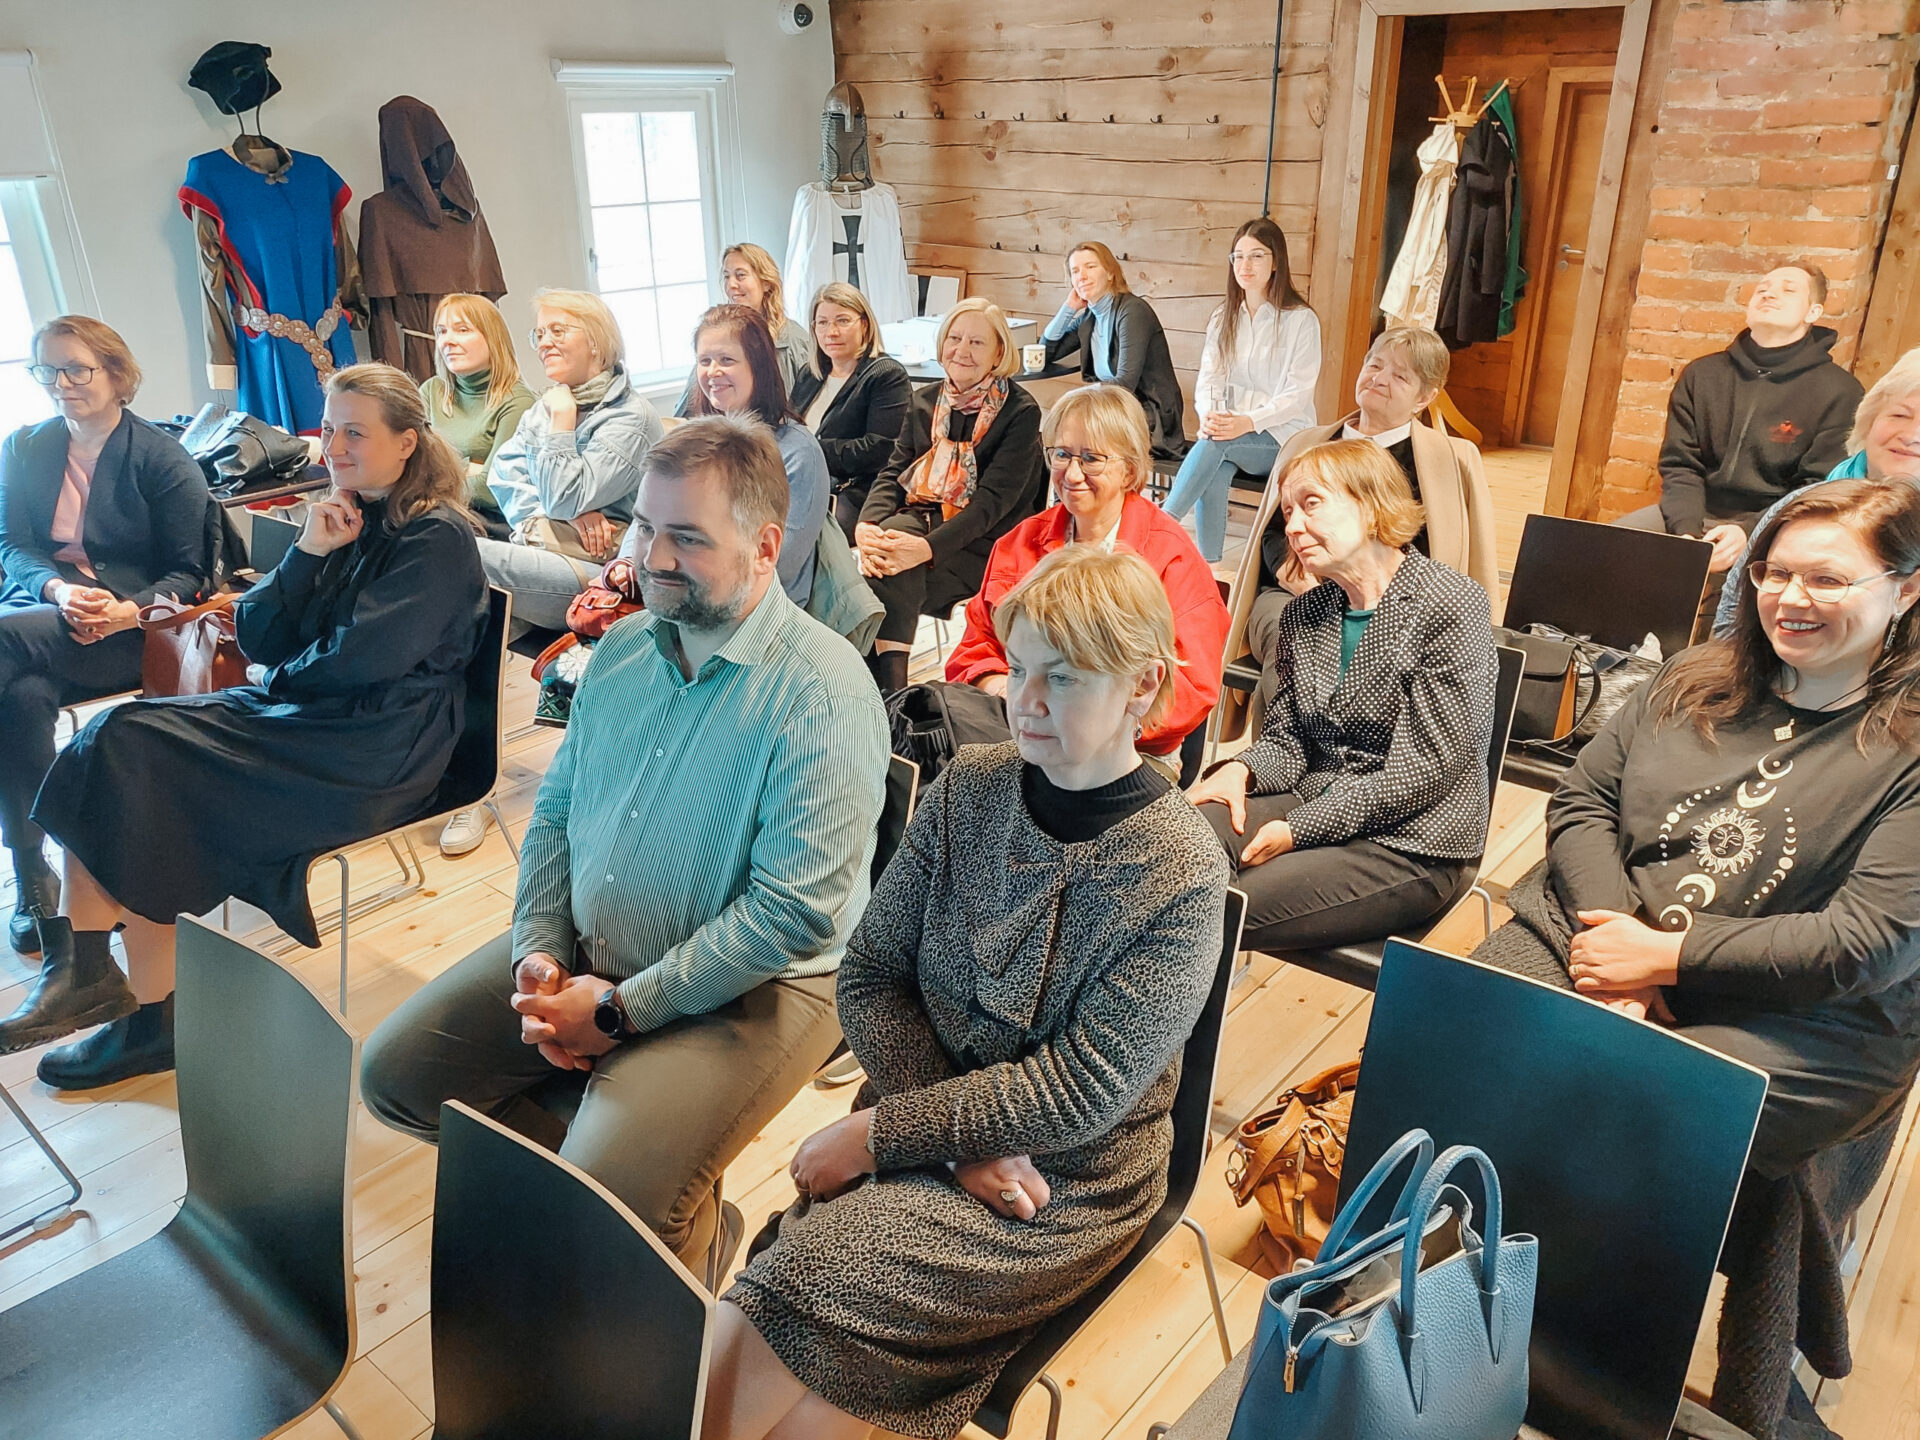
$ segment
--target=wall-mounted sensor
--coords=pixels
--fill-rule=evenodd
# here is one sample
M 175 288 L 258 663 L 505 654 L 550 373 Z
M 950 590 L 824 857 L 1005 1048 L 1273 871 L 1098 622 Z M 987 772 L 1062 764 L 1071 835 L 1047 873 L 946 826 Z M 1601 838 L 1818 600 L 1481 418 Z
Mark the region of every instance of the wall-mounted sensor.
M 813 24 L 815 17 L 815 9 L 804 0 L 783 0 L 779 7 L 779 26 L 784 33 L 798 35 Z

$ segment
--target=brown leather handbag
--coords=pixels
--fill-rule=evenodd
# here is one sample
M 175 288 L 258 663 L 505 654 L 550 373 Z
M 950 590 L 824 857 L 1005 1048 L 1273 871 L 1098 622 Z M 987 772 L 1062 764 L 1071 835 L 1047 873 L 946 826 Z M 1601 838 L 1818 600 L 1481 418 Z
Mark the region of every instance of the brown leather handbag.
M 139 622 L 143 631 L 142 694 L 148 698 L 202 695 L 247 683 L 247 661 L 236 641 L 231 608 L 237 594 L 222 591 L 204 603 L 189 607 L 170 597 L 161 597 L 139 611 Z
M 1225 1174 L 1238 1206 L 1257 1198 L 1265 1224 L 1259 1235 L 1262 1251 L 1280 1275 L 1290 1272 L 1297 1261 L 1314 1259 L 1337 1212 L 1340 1177 L 1360 1063 L 1356 1060 L 1333 1066 L 1279 1096 L 1272 1105 L 1240 1125 Z

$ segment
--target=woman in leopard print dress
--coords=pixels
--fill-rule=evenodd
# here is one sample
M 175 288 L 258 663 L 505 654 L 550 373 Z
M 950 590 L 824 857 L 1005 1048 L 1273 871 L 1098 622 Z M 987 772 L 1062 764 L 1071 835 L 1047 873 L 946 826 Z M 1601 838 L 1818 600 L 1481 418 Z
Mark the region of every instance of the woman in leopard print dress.
M 845 1036 L 870 1077 L 857 1111 L 805 1141 L 792 1164 L 801 1197 L 782 1218 L 777 1241 L 743 1271 L 720 1305 L 705 1440 L 757 1440 L 764 1436 L 864 1436 L 870 1427 L 936 1440 L 955 1434 L 972 1416 L 1004 1365 L 1041 1323 L 1080 1296 L 1125 1256 L 1164 1197 L 1180 1053 L 1210 989 L 1220 949 L 1227 863 L 1205 820 L 1133 750 L 1134 734 L 1166 705 L 1175 653 L 1171 614 L 1157 578 L 1139 557 L 1072 546 L 1049 557 L 1002 603 L 995 623 L 1009 654 L 1011 743 L 964 750 L 928 791 L 849 945 L 836 996 Z

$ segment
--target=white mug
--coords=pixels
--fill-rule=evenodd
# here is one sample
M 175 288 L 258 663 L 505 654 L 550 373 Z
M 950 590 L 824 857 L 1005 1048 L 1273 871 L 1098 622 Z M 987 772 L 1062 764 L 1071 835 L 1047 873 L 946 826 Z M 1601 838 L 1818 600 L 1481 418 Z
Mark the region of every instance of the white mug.
M 1023 370 L 1028 374 L 1036 373 L 1044 369 L 1046 362 L 1046 347 L 1044 343 L 1026 344 L 1022 349 Z

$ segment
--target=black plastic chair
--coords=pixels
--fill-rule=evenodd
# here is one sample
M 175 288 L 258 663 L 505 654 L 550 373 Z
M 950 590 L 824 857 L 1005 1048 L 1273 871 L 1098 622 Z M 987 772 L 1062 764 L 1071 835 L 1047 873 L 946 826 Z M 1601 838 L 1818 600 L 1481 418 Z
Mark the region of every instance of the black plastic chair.
M 1199 1246 L 1215 1324 L 1224 1357 L 1230 1360 L 1232 1353 L 1209 1241 L 1202 1226 L 1186 1213 L 1211 1144 L 1210 1118 L 1217 1059 L 1247 900 L 1243 892 L 1229 888 L 1225 906 L 1222 949 L 1209 998 L 1184 1049 L 1180 1082 L 1172 1108 L 1173 1136 L 1166 1197 L 1129 1254 L 1093 1288 L 1047 1322 L 1006 1365 L 972 1422 L 1000 1440 L 1008 1435 L 1017 1403 L 1036 1381 L 1049 1393 L 1047 1440 L 1056 1440 L 1064 1401 L 1062 1388 L 1046 1368 L 1139 1265 L 1179 1225 L 1191 1229 Z
M 893 753 L 889 758 L 884 803 L 877 827 L 876 842 L 871 868 L 871 882 L 877 885 L 888 864 L 902 842 L 917 802 L 920 768 L 916 763 Z
M 512 597 L 509 591 L 490 586 L 488 614 L 481 641 L 467 670 L 464 725 L 446 770 L 424 810 L 403 826 L 315 858 L 314 868 L 331 860 L 340 868 L 340 908 L 317 924 L 321 936 L 337 927 L 339 935 L 339 1009 L 346 1012 L 350 922 L 424 890 L 428 878 L 409 832 L 417 824 L 444 821 L 455 813 L 483 803 L 492 815 L 517 863 L 520 851 L 493 795 L 499 780 L 503 746 L 502 725 L 505 660 L 511 625 Z M 401 870 L 400 880 L 356 902 L 350 899 L 351 870 L 347 850 L 375 840 L 384 840 Z
M 1320 949 L 1277 952 L 1284 961 L 1364 989 L 1374 989 L 1388 941 L 1379 939 Z M 1488 755 L 1490 805 L 1498 790 L 1524 666 L 1524 653 L 1514 647 L 1496 646 L 1498 673 L 1496 682 L 1494 723 Z M 1481 901 L 1484 929 L 1490 933 L 1493 925 L 1492 897 L 1477 877 L 1469 893 Z M 1443 914 L 1412 939 L 1422 939 L 1446 919 Z
M 692 1437 L 699 1431 L 715 1301 L 627 1206 L 577 1167 L 456 1101 L 442 1107 L 432 1244 L 430 1319 L 437 1440 L 572 1440 L 576 1437 Z
M 1664 1440 L 1675 1422 L 1693 1346 L 1766 1090 L 1765 1073 L 1577 995 L 1510 973 L 1397 941 L 1390 943 L 1373 1005 L 1344 1163 L 1344 1180 L 1354 1182 L 1408 1128 L 1426 1128 L 1439 1148 L 1472 1143 L 1492 1157 L 1501 1178 L 1507 1230 L 1539 1236 L 1539 1268 L 1530 1353 L 1530 1424 L 1555 1440 Z
M 1707 579 L 1712 548 L 1696 539 L 1534 513 L 1526 518 L 1509 588 L 1503 625 L 1517 631 L 1539 622 L 1618 650 L 1632 650 L 1651 632 L 1669 659 L 1691 644 Z M 1507 761 L 1506 772 L 1511 779 L 1534 788 L 1552 790 L 1572 763 L 1570 757 L 1519 749 Z
M 356 1348 L 348 1210 L 356 1042 L 337 1017 L 291 973 L 256 949 L 184 916 L 178 931 L 177 1086 L 187 1191 L 181 1208 L 161 1234 L 0 1315 L 0 1431 L 39 1440 L 97 1440 L 106 1436 L 139 1436 L 146 1440 L 249 1440 L 278 1431 L 325 1404 L 350 1437 L 354 1431 L 329 1402 Z

